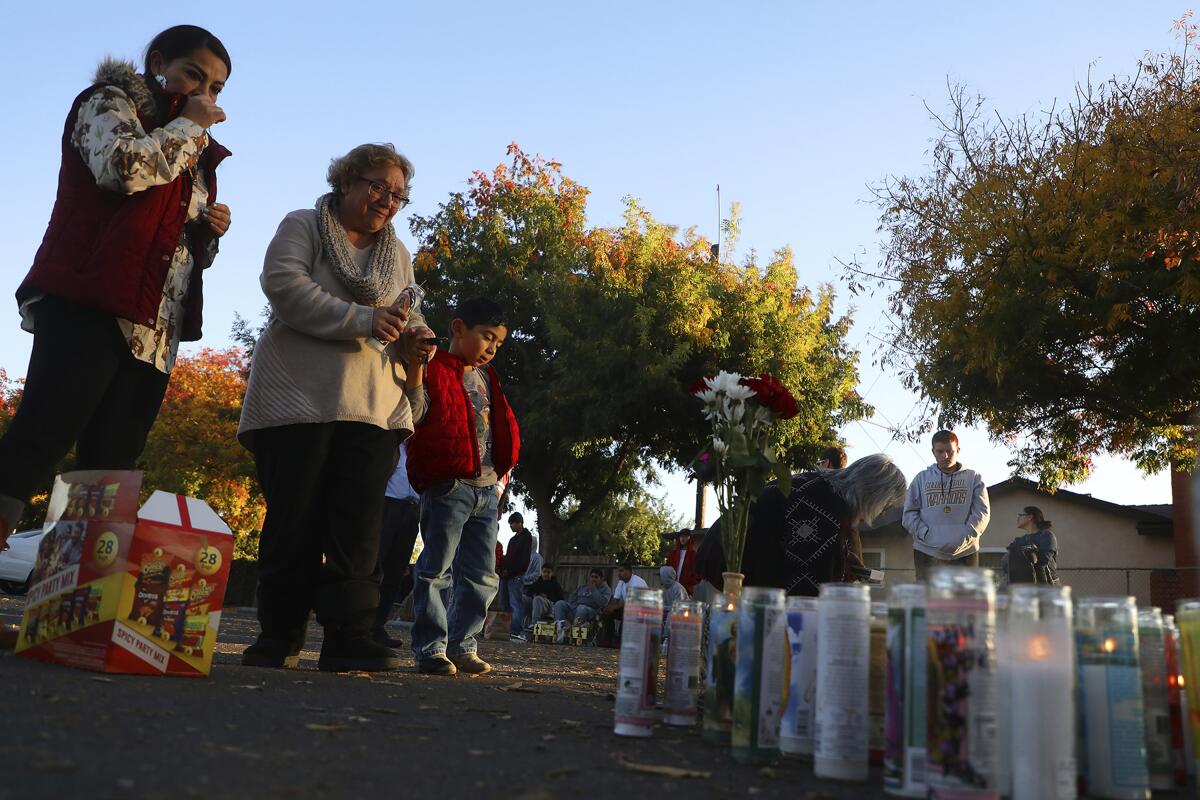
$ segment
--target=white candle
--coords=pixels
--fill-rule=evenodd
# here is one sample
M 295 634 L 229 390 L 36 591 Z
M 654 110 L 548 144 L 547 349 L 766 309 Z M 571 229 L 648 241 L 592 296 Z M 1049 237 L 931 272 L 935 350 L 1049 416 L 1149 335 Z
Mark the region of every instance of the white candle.
M 1007 649 L 1010 666 L 1011 694 L 999 704 L 1011 707 L 1011 795 L 1014 800 L 1074 800 L 1076 793 L 1073 639 L 1069 588 L 1030 586 L 1013 587 Z

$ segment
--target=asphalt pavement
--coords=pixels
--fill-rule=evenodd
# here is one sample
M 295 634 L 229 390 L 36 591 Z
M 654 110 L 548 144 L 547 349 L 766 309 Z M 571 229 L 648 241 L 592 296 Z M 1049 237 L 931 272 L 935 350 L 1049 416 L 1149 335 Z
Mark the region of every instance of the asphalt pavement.
M 414 674 L 409 652 L 400 672 L 327 674 L 316 670 L 321 631 L 314 624 L 300 670 L 270 670 L 241 667 L 240 654 L 258 632 L 252 612 L 230 609 L 224 614 L 211 677 L 198 679 L 107 675 L 40 663 L 0 651 L 0 673 L 6 693 L 1 719 L 6 732 L 0 752 L 0 798 L 303 798 L 499 797 L 529 800 L 556 798 L 788 798 L 794 800 L 883 797 L 878 770 L 865 786 L 816 781 L 809 764 L 788 759 L 768 767 L 738 765 L 724 748 L 702 742 L 698 729 L 657 728 L 650 739 L 624 739 L 612 733 L 617 650 L 503 642 L 482 642 L 480 652 L 496 669 L 487 676 L 444 678 Z M 18 621 L 22 598 L 0 597 L 0 620 Z

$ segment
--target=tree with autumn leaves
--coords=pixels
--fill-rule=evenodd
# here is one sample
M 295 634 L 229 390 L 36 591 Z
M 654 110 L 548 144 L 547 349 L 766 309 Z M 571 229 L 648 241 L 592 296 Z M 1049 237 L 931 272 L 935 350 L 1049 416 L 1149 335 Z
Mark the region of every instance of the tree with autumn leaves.
M 622 224 L 614 228 L 588 227 L 585 219 L 587 190 L 563 175 L 560 165 L 527 155 L 513 145 L 507 162 L 490 173 L 475 172 L 466 192 L 454 194 L 432 216 L 411 221 L 420 245 L 413 264 L 427 292 L 424 311 L 435 331 L 448 333 L 451 310 L 460 298 L 485 294 L 509 310 L 510 335 L 495 362 L 522 428 L 522 452 L 511 489 L 536 511 L 543 552 L 553 557 L 573 551 L 653 562 L 659 558 L 664 535 L 684 525 L 651 490 L 659 468 L 685 469 L 708 436 L 702 411 L 687 389 L 695 380 L 723 369 L 752 374 L 769 372 L 786 384 L 800 401 L 800 414 L 780 425 L 782 442 L 798 462 L 813 463 L 820 448 L 837 440 L 837 428 L 869 411 L 856 394 L 856 354 L 844 343 L 850 319 L 834 315 L 832 290 L 799 288 L 791 251 L 783 248 L 761 265 L 752 256 L 739 264 L 714 260 L 708 240 L 658 221 L 635 201 L 628 201 Z M 147 472 L 144 485 L 205 498 L 251 546 L 265 510 L 250 456 L 235 439 L 255 331 L 241 320 L 233 332 L 241 347 L 180 357 L 141 462 Z M 0 418 L 16 398 L 0 395 Z
M 891 337 L 893 363 L 903 366 L 906 385 L 923 393 L 940 425 L 980 423 L 1015 450 L 1014 464 L 1051 487 L 1085 478 L 1094 455 L 1103 451 L 1129 457 L 1149 473 L 1169 465 L 1189 470 L 1197 452 L 1191 425 L 1200 406 L 1200 350 L 1195 345 L 1200 320 L 1200 80 L 1191 44 L 1196 31 L 1187 18 L 1181 20 L 1182 50 L 1144 59 L 1131 76 L 1080 86 L 1072 103 L 1034 118 L 998 119 L 960 89 L 953 90 L 948 114 L 934 117 L 939 128 L 929 175 L 893 178 L 877 189 L 885 245 L 880 269 L 850 268 L 852 289 L 874 280 L 887 291 L 895 324 Z
M 452 195 L 433 216 L 413 218 L 411 226 L 420 243 L 413 268 L 427 291 L 425 313 L 436 331 L 445 333 L 456 300 L 477 294 L 495 298 L 509 311 L 510 333 L 495 362 L 521 427 L 522 449 L 512 488 L 537 514 L 543 552 L 549 555 L 596 548 L 595 533 L 616 518 L 616 510 L 642 504 L 659 468 L 678 469 L 688 464 L 708 435 L 701 410 L 686 388 L 697 379 L 722 369 L 774 374 L 800 398 L 801 413 L 780 426 L 783 445 L 811 464 L 822 445 L 836 441 L 836 429 L 867 412 L 856 392 L 856 354 L 844 343 L 850 320 L 834 315 L 832 290 L 799 288 L 791 250 L 780 249 L 763 265 L 750 258 L 739 264 L 715 261 L 707 239 L 657 220 L 635 200 L 628 200 L 622 224 L 609 229 L 586 224 L 586 189 L 565 176 L 559 164 L 528 155 L 513 144 L 508 161 L 489 173 L 475 172 L 466 191 Z

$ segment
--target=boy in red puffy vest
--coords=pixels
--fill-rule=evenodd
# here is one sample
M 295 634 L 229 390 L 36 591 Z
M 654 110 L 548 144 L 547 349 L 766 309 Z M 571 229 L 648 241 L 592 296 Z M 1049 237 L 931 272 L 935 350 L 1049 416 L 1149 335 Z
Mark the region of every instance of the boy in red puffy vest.
M 498 590 L 495 559 L 501 479 L 515 465 L 519 449 L 519 430 L 495 371 L 489 364 L 508 333 L 506 318 L 499 304 L 484 298 L 464 299 L 455 310 L 449 351 L 437 351 L 428 365 L 410 363 L 405 385 L 412 406 L 415 431 L 407 445 L 409 483 L 421 494 L 421 530 L 424 546 L 415 568 L 412 645 L 418 672 L 451 676 L 459 670 L 473 674 L 489 672 L 492 666 L 478 657 L 476 639 L 484 625 L 486 610 Z M 448 589 L 454 592 L 449 617 L 443 599 Z

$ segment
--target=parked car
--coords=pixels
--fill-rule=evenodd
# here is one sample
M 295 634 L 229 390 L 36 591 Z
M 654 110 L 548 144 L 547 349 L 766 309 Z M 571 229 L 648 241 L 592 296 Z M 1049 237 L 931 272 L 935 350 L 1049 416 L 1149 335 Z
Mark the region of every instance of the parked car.
M 12 534 L 7 541 L 9 548 L 0 553 L 0 591 L 11 594 L 24 594 L 28 588 L 29 579 L 36 561 L 38 549 L 44 533 L 41 528 Z

